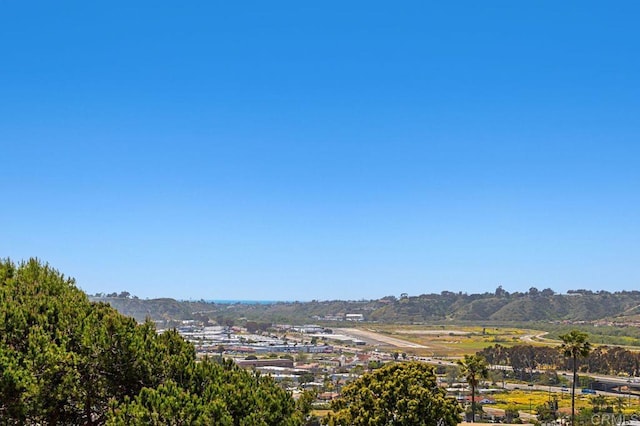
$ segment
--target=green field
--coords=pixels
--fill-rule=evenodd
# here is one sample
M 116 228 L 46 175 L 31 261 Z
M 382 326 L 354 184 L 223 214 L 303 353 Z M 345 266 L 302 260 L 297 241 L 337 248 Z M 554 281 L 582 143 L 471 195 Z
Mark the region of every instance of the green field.
M 407 352 L 419 356 L 454 357 L 475 353 L 487 347 L 497 344 L 508 346 L 525 343 L 537 345 L 549 344 L 553 342 L 541 341 L 536 337 L 545 333 L 539 330 L 522 329 L 513 327 L 450 326 L 440 326 L 430 327 L 414 325 L 378 325 L 367 328 L 380 334 L 426 346 L 426 349 L 408 349 Z

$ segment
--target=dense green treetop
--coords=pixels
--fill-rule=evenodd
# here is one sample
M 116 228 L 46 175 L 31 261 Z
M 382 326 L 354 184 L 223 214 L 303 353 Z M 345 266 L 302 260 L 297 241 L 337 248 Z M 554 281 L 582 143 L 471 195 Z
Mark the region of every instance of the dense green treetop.
M 460 406 L 455 400 L 445 397 L 446 391 L 438 386 L 433 367 L 423 363 L 411 362 L 391 363 L 362 376 L 344 387 L 341 396 L 332 402 L 333 413 L 324 422 L 332 426 L 344 425 L 363 426 L 401 425 L 412 426 L 457 425 L 459 421 Z
M 17 265 L 9 260 L 0 260 L 0 418 L 3 424 L 28 425 L 177 424 L 266 425 L 300 425 L 305 415 L 288 393 L 279 388 L 272 379 L 241 370 L 229 362 L 219 363 L 208 360 L 196 362 L 194 347 L 172 330 L 159 335 L 150 321 L 140 325 L 133 319 L 122 315 L 106 304 L 90 302 L 85 294 L 75 286 L 74 280 L 35 259 Z

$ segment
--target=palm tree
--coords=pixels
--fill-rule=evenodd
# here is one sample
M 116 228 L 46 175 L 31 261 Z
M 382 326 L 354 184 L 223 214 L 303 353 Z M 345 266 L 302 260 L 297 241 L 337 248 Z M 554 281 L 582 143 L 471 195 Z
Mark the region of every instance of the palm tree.
M 560 349 L 563 356 L 572 359 L 573 376 L 572 385 L 572 391 L 571 395 L 572 399 L 571 404 L 571 425 L 575 425 L 575 389 L 577 378 L 577 366 L 578 358 L 584 358 L 588 356 L 591 350 L 591 344 L 587 341 L 588 335 L 577 330 L 572 330 L 570 333 L 558 336 L 563 342 Z
M 482 378 L 486 379 L 488 375 L 488 364 L 485 358 L 481 355 L 465 355 L 463 360 L 457 362 L 460 366 L 462 375 L 465 376 L 467 382 L 471 388 L 472 416 L 472 422 L 475 423 L 476 400 L 475 395 L 475 391 L 480 379 Z

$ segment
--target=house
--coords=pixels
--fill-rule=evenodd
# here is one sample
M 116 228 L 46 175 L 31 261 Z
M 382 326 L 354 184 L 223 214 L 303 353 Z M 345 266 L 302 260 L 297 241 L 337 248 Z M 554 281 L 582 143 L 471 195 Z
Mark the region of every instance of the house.
M 345 314 L 345 320 L 350 321 L 364 321 L 364 315 L 362 314 L 347 314 L 349 313 Z
M 494 404 L 496 403 L 494 399 L 484 396 L 475 396 L 475 402 L 479 404 Z M 470 395 L 464 398 L 465 401 L 470 403 L 472 400 Z
M 330 401 L 338 397 L 340 395 L 336 392 L 322 392 L 317 395 L 317 399 L 321 401 Z
M 275 367 L 292 368 L 294 367 L 293 360 L 287 359 L 264 359 L 246 360 L 242 360 L 236 359 L 235 361 L 238 366 L 245 368 Z

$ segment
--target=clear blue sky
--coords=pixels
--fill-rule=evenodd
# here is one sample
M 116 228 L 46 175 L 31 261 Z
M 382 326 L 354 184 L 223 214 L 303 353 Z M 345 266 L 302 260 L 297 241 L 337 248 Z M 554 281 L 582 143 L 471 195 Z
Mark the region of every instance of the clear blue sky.
M 397 2 L 35 2 L 11 1 L 0 4 L 0 256 L 18 260 L 37 256 L 76 280 L 89 293 L 127 290 L 141 297 L 292 300 L 373 298 L 390 295 L 451 291 L 484 292 L 501 285 L 510 292 L 537 288 L 635 290 L 640 284 L 640 4 L 636 1 L 604 2 L 511 1 Z

